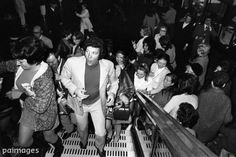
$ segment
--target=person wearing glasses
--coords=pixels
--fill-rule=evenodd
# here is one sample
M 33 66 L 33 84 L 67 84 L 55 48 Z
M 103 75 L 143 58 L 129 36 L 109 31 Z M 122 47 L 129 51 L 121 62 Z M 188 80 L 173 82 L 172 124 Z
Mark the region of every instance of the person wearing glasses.
M 36 38 L 40 39 L 47 48 L 52 49 L 53 48 L 53 44 L 51 40 L 52 39 L 50 39 L 42 34 L 43 33 L 42 28 L 38 25 L 37 25 L 33 27 L 33 34 Z

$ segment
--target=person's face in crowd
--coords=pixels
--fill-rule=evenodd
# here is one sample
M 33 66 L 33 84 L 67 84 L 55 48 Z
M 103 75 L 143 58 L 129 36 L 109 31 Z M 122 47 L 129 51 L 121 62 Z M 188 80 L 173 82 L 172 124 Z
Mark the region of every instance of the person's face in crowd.
M 206 18 L 204 23 L 208 26 L 212 25 L 211 24 L 211 19 L 210 18 Z
M 33 29 L 33 34 L 36 38 L 40 38 L 42 34 L 42 32 L 40 28 L 37 27 Z
M 87 8 L 86 7 L 85 5 L 82 5 L 82 8 L 83 10 Z
M 144 43 L 143 45 L 144 53 L 145 53 L 149 52 L 149 48 L 147 43 Z
M 169 87 L 173 85 L 172 80 L 173 79 L 169 76 L 166 76 L 163 83 L 164 88 L 165 88 Z
M 144 30 L 142 28 L 140 31 L 140 36 L 143 37 L 144 37 Z
M 17 61 L 17 65 L 20 65 L 24 70 L 28 70 L 32 69 L 35 65 L 36 64 L 31 65 L 30 63 L 29 65 L 26 59 L 18 59 Z
M 85 54 L 86 60 L 88 65 L 91 66 L 97 64 L 99 60 L 100 50 L 100 49 L 95 47 L 89 46 L 86 48 Z
M 140 79 L 144 78 L 145 76 L 145 72 L 143 70 L 139 69 L 138 69 L 136 73 L 136 76 Z
M 125 56 L 121 53 L 117 53 L 116 56 L 116 60 L 119 65 L 123 65 L 125 60 Z
M 203 48 L 202 47 L 198 47 L 197 52 L 198 56 L 202 57 L 202 55 L 203 57 L 205 53 Z
M 165 27 L 162 27 L 160 30 L 159 34 L 161 35 L 159 36 L 165 36 L 167 31 Z
M 207 51 L 208 51 L 206 47 L 202 46 L 200 46 L 197 48 L 197 52 L 198 56 L 202 57 L 207 55 L 208 54 Z
M 196 75 L 193 71 L 190 65 L 188 65 L 187 64 L 185 73 L 188 73 L 193 75 L 196 76 Z
M 192 18 L 190 16 L 186 16 L 185 21 L 186 23 L 190 23 Z
M 50 66 L 54 69 L 57 69 L 58 65 L 58 59 L 54 56 L 56 55 L 50 54 L 46 61 L 49 65 Z
M 164 59 L 159 59 L 158 61 L 157 59 L 157 64 L 159 69 L 166 67 L 167 61 Z
M 80 44 L 80 40 L 78 38 L 77 40 L 75 36 L 72 36 L 72 40 L 75 45 L 79 45 Z

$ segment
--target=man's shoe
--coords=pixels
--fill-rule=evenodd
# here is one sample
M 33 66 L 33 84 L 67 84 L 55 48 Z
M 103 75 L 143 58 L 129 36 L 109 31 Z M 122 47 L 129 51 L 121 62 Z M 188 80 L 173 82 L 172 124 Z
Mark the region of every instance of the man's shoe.
M 106 151 L 104 149 L 101 151 L 95 146 L 100 157 L 106 157 Z
M 88 141 L 84 146 L 83 144 L 80 140 L 80 143 L 79 144 L 81 149 L 86 149 L 87 147 Z
M 73 131 L 69 133 L 68 132 L 64 132 L 63 136 L 62 137 L 63 140 L 65 140 L 70 137 L 73 132 Z

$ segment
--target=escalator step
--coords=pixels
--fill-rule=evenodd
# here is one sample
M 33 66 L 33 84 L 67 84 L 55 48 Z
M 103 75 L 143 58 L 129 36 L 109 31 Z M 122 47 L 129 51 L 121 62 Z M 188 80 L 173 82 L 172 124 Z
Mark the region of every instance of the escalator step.
M 61 157 L 98 157 L 98 154 L 95 147 L 94 148 L 95 142 L 95 136 L 96 135 L 92 134 L 89 135 L 87 149 L 80 149 L 79 143 L 80 143 L 79 135 L 75 131 L 68 139 L 63 141 L 63 144 L 65 148 Z M 118 143 L 111 142 L 105 146 L 106 153 L 106 157 L 136 157 L 133 143 L 130 131 L 125 130 L 121 130 L 121 135 Z M 46 157 L 52 157 L 53 155 L 54 149 L 53 147 L 47 152 Z M 61 132 L 57 134 L 60 136 L 62 136 Z

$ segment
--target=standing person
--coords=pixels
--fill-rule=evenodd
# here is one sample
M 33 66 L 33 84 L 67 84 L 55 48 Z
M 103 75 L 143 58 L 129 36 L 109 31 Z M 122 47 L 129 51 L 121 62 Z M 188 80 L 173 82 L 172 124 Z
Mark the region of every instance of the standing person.
M 165 77 L 171 71 L 168 69 L 169 61 L 169 55 L 163 53 L 159 55 L 158 55 L 154 62 L 151 66 L 150 73 L 150 75 L 152 78 L 151 84 L 149 86 L 150 92 L 149 90 L 148 94 L 155 94 L 159 92 L 164 88 L 163 84 Z
M 143 44 L 144 39 L 151 35 L 151 32 L 149 28 L 145 26 L 142 26 L 140 30 L 140 36 L 143 38 L 139 39 L 140 40 L 136 43 L 135 41 L 132 41 L 132 44 L 134 49 L 138 56 L 142 54 L 143 54 L 144 51 Z
M 216 38 L 217 34 L 213 27 L 212 26 L 211 22 L 212 22 L 211 18 L 207 17 L 204 22 L 203 24 L 200 24 L 196 26 L 192 35 L 194 41 L 193 42 L 191 56 L 192 58 L 196 56 L 197 52 L 197 48 L 199 44 L 203 43 L 210 44 L 210 43 L 212 40 L 212 39 Z
M 62 31 L 62 38 L 59 43 L 57 48 L 56 53 L 57 54 L 65 56 L 67 56 L 71 55 L 72 47 L 72 43 L 70 42 L 72 35 L 70 31 L 65 29 L 65 30 Z M 65 58 L 66 60 L 66 57 Z
M 53 43 L 56 47 L 60 40 L 60 31 L 62 23 L 61 18 L 60 9 L 59 9 L 57 0 L 49 0 L 49 6 L 46 7 L 46 14 L 45 16 L 46 20 L 46 24 L 49 35 L 53 42 Z
M 56 96 L 53 79 L 53 74 L 51 70 L 48 65 L 43 61 L 44 57 L 42 54 L 44 50 L 41 41 L 34 37 L 25 37 L 17 43 L 15 51 L 13 55 L 18 61 L 20 66 L 17 70 L 15 78 L 15 84 L 13 89 L 7 93 L 7 97 L 11 99 L 19 99 L 23 107 L 21 117 L 20 119 L 18 143 L 20 147 L 29 147 L 33 148 L 39 144 L 39 141 L 33 139 L 33 134 L 38 131 L 42 131 L 45 139 L 47 142 L 52 144 L 55 148 L 53 157 L 60 157 L 63 151 L 64 147 L 60 138 L 55 134 L 54 129 L 59 125 L 57 110 Z
M 200 87 L 202 87 L 204 85 L 205 81 L 205 77 L 207 72 L 209 60 L 208 54 L 210 53 L 210 45 L 208 44 L 200 44 L 197 49 L 197 54 L 196 58 L 195 58 L 190 62 L 195 63 L 196 63 L 200 64 L 203 70 L 202 74 L 200 76 L 199 74 L 199 79 Z
M 38 25 L 37 25 L 33 27 L 33 35 L 37 38 L 42 41 L 46 48 L 51 49 L 53 48 L 53 44 L 51 40 L 52 39 L 50 39 L 42 34 L 44 33 L 43 32 L 40 26 Z
M 76 16 L 80 18 L 81 18 L 80 27 L 80 31 L 84 34 L 85 32 L 83 31 L 88 30 L 89 32 L 93 32 L 93 26 L 89 18 L 90 18 L 89 10 L 87 8 L 86 4 L 83 4 L 81 5 L 82 9 L 80 13 L 76 12 L 75 13 Z
M 187 49 L 190 44 L 192 40 L 192 35 L 194 27 L 192 23 L 192 18 L 190 14 L 186 14 L 184 18 L 184 21 L 176 24 L 175 33 L 174 42 L 176 49 L 176 59 L 178 72 L 181 72 L 181 70 L 184 70 L 185 62 L 186 64 L 189 59 L 189 55 L 188 57 Z M 185 38 L 180 38 L 183 36 Z
M 127 107 L 129 107 L 131 112 L 132 112 L 133 107 L 133 103 L 131 103 L 131 98 L 132 100 L 135 91 L 134 86 L 129 76 L 127 71 L 126 71 L 124 66 L 125 58 L 122 58 L 122 52 L 120 51 L 119 50 L 116 54 L 116 67 L 115 65 L 116 76 L 119 81 L 119 86 L 115 102 L 115 108 L 117 109 L 123 106 L 120 104 L 124 104 Z M 108 133 L 106 139 L 108 144 L 111 141 L 113 133 L 112 127 L 112 123 L 114 125 L 115 133 L 113 142 L 118 142 L 119 138 L 120 138 L 121 128 L 121 124 L 130 123 L 131 123 L 131 119 L 123 120 L 110 119 L 106 118 L 106 126 Z
M 71 113 L 72 112 L 68 110 L 67 102 L 66 97 L 67 99 L 68 92 L 62 84 L 60 78 L 61 72 L 64 65 L 66 61 L 68 54 L 63 51 L 61 51 L 55 54 L 53 53 L 50 53 L 46 60 L 48 64 L 52 67 L 54 73 L 55 83 L 57 94 L 58 96 L 57 101 L 59 105 L 60 117 L 60 121 L 64 130 L 62 138 L 64 140 L 70 137 L 70 136 L 73 132 L 75 128 L 74 125 L 71 121 L 70 117 Z
M 17 12 L 20 19 L 21 27 L 25 28 L 26 26 L 26 21 L 25 16 L 26 10 L 24 0 L 17 0 L 13 1 L 15 2 L 15 7 Z
M 156 44 L 155 50 L 156 49 L 162 49 L 162 48 L 159 41 L 160 37 L 168 35 L 167 34 L 167 27 L 165 26 L 160 26 L 159 30 L 157 34 L 156 33 L 154 37 Z
M 62 71 L 61 80 L 64 85 L 69 91 L 70 95 L 68 97 L 68 103 L 75 112 L 77 123 L 77 128 L 81 138 L 80 146 L 82 149 L 86 149 L 88 141 L 88 113 L 90 113 L 92 118 L 93 123 L 95 128 L 95 146 L 100 156 L 101 157 L 105 157 L 105 150 L 104 150 L 106 130 L 105 127 L 105 111 L 106 105 L 113 105 L 115 97 L 118 87 L 118 80 L 116 79 L 114 67 L 113 63 L 110 60 L 102 59 L 103 49 L 103 41 L 97 37 L 93 37 L 85 40 L 85 56 L 77 57 L 72 57 L 67 60 L 64 66 Z
M 167 54 L 169 55 L 169 61 L 170 67 L 169 67 L 171 71 L 175 70 L 176 66 L 176 60 L 175 62 L 176 55 L 175 46 L 173 45 L 168 37 L 169 36 L 163 36 L 161 37 L 160 37 L 159 41 L 163 51 Z
M 72 41 L 73 43 L 71 56 L 80 56 L 84 55 L 84 52 L 82 48 L 81 49 L 81 44 L 84 40 L 84 38 L 85 38 L 83 33 L 79 31 L 77 31 L 73 33 L 72 36 Z
M 158 15 L 155 10 L 155 7 L 153 6 L 149 6 L 151 7 L 148 7 L 144 18 L 143 21 L 143 26 L 145 26 L 149 28 L 150 28 L 152 36 L 153 34 L 154 36 L 154 32 L 155 30 L 158 26 L 160 22 L 160 19 Z
M 176 11 L 174 8 L 174 4 L 172 3 L 170 3 L 169 6 L 169 8 L 167 12 L 162 15 L 162 17 L 164 21 L 164 22 L 167 26 L 169 32 L 170 38 L 172 41 L 174 37 L 175 28 L 174 24 L 175 26 Z
M 198 110 L 199 114 L 199 119 L 198 123 L 194 126 L 194 130 L 196 131 L 198 139 L 202 142 L 205 143 L 211 142 L 217 135 L 222 127 L 228 123 L 232 120 L 231 107 L 231 103 L 230 98 L 226 95 L 222 89 L 226 84 L 229 80 L 229 77 L 227 73 L 221 72 L 216 72 L 211 82 L 211 86 L 209 89 L 205 90 L 202 91 L 199 96 L 199 106 Z

